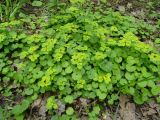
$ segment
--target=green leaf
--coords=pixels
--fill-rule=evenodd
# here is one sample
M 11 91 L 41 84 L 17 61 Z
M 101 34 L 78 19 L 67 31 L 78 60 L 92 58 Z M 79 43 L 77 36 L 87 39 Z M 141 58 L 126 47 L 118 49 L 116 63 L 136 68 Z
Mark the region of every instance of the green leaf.
M 100 108 L 97 104 L 94 108 L 93 106 L 93 112 L 98 115 L 100 111 Z
M 134 87 L 130 87 L 128 90 L 129 94 L 134 95 L 135 91 L 135 88 Z
M 136 60 L 133 58 L 135 57 L 129 56 L 127 58 L 127 63 L 130 65 L 132 65 L 136 63 Z
M 121 58 L 123 57 L 116 57 L 115 60 L 117 63 L 121 63 L 123 59 Z
M 5 120 L 4 112 L 4 108 L 3 110 L 1 106 L 0 107 L 0 115 L 2 120 Z
M 104 61 L 99 63 L 100 68 L 105 71 L 108 72 L 110 72 L 111 71 L 113 66 L 112 62 L 105 60 Z
M 132 66 L 128 64 L 126 66 L 127 71 L 132 72 L 136 71 L 136 66 Z
M 155 86 L 152 88 L 151 89 L 152 94 L 156 96 L 156 95 L 160 94 L 160 86 Z
M 40 1 L 33 1 L 32 4 L 32 6 L 38 7 L 42 6 L 43 3 Z
M 88 97 L 94 99 L 96 97 L 96 93 L 94 92 L 90 92 L 88 96 L 87 94 Z
M 155 41 L 155 43 L 160 44 L 160 38 L 157 38 Z
M 69 115 L 73 115 L 74 111 L 75 110 L 71 107 L 69 107 L 68 109 L 67 107 L 66 114 Z
M 93 90 L 92 89 L 92 85 L 90 84 L 88 84 L 84 87 L 87 87 L 85 89 L 89 91 Z
M 140 88 L 143 88 L 147 86 L 147 81 L 144 81 L 137 83 Z
M 56 74 L 57 74 L 61 72 L 62 72 L 62 66 L 58 64 L 56 64 L 56 65 L 53 69 L 57 70 L 56 71 L 55 75 Z
M 26 88 L 28 89 L 24 89 L 26 90 L 24 91 L 26 95 L 30 95 L 34 93 L 32 92 L 34 92 L 32 88 Z
M 121 84 L 119 85 L 124 85 L 128 83 L 126 79 L 120 79 L 119 83 Z
M 155 85 L 155 82 L 153 80 L 149 80 L 147 84 L 147 86 L 152 87 L 156 86 Z
M 106 98 L 107 94 L 105 93 L 100 93 L 98 96 L 100 100 L 104 100 Z
M 94 89 L 98 88 L 98 83 L 94 82 L 92 82 L 92 86 Z
M 113 99 L 109 99 L 108 102 L 109 105 L 113 105 L 114 104 L 114 100 Z
M 9 36 L 10 34 L 11 38 L 15 39 L 17 36 L 17 32 L 13 31 L 11 31 L 10 33 L 9 31 Z
M 68 0 L 73 4 L 80 3 L 84 3 L 86 1 L 84 0 Z
M 103 3 L 106 3 L 108 1 L 106 0 L 99 0 Z
M 19 120 L 24 120 L 24 115 L 22 114 L 14 117 L 16 118 L 14 119 Z
M 134 75 L 128 72 L 125 73 L 125 78 L 128 80 L 134 80 L 135 79 Z
M 23 100 L 21 104 L 20 105 L 16 105 L 12 110 L 12 112 L 14 115 L 18 115 L 22 113 L 29 107 L 30 103 L 28 100 Z
M 134 97 L 134 101 L 138 104 L 143 104 L 144 102 L 141 97 L 140 95 L 135 95 Z
M 65 67 L 69 66 L 69 62 L 65 61 L 63 62 L 62 63 L 62 67 L 67 68 Z
M 81 72 L 77 70 L 78 71 L 74 71 L 72 74 L 72 78 L 75 80 L 79 80 L 83 77 L 82 76 Z
M 99 87 L 102 92 L 107 92 L 107 88 L 106 84 L 102 83 L 103 84 L 99 84 Z
M 46 108 L 49 110 L 54 109 L 58 109 L 58 105 L 57 104 L 54 96 L 52 96 L 48 98 L 47 101 Z
M 94 69 L 89 69 L 91 70 L 87 71 L 87 75 L 89 79 L 94 79 L 94 80 L 98 79 L 98 75 L 96 70 Z
M 70 103 L 71 104 L 72 103 L 74 99 L 73 96 L 69 95 L 65 97 L 64 100 L 66 103 Z
M 68 73 L 72 73 L 72 71 L 73 71 L 71 66 L 69 66 L 65 69 L 65 73 L 70 74 Z
M 119 98 L 117 94 L 112 94 L 111 97 L 111 99 L 116 100 Z
M 156 100 L 159 104 L 160 103 L 160 96 L 156 98 Z

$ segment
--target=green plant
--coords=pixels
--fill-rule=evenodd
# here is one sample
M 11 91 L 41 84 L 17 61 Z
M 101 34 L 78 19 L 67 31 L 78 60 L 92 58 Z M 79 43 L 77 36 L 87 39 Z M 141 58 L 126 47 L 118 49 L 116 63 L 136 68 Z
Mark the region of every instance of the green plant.
M 141 41 L 135 34 L 138 34 L 139 29 L 138 22 L 132 17 L 126 16 L 122 16 L 119 12 L 115 12 L 110 9 L 102 12 L 93 12 L 92 9 L 84 9 L 74 3 L 73 6 L 70 6 L 65 9 L 60 10 L 52 16 L 46 17 L 22 19 L 9 22 L 0 23 L 0 61 L 1 79 L 2 83 L 11 83 L 23 85 L 23 95 L 24 99 L 30 98 L 32 103 L 40 94 L 45 94 L 46 92 L 57 93 L 53 96 L 52 94 L 48 99 L 46 105 L 47 109 L 51 111 L 55 111 L 59 109 L 58 100 L 65 103 L 65 105 L 71 104 L 79 98 L 84 98 L 110 104 L 114 104 L 118 99 L 119 94 L 126 94 L 132 96 L 134 101 L 138 104 L 142 104 L 149 101 L 153 97 L 159 98 L 160 88 L 158 84 L 160 77 L 160 55 L 158 50 L 150 45 Z M 31 103 L 24 100 L 21 105 L 18 105 L 12 109 L 12 113 L 18 116 L 22 114 L 28 107 Z M 97 106 L 93 106 L 93 110 L 88 116 L 96 119 L 101 109 L 101 104 L 97 103 Z M 65 113 L 68 115 L 63 115 L 62 118 L 70 119 L 71 117 L 77 110 L 69 106 Z M 8 90 L 2 90 L 2 94 L 5 91 L 11 91 L 7 89 Z
M 89 114 L 89 120 L 94 120 L 98 119 L 98 116 L 100 112 L 100 108 L 97 104 L 97 106 L 94 106 L 93 109 Z
M 2 120 L 6 119 L 4 117 L 4 108 L 3 110 L 1 106 L 0 109 L 0 115 Z
M 69 95 L 65 97 L 64 100 L 66 103 L 71 103 L 69 104 L 73 103 L 73 96 Z
M 35 1 L 32 2 L 32 6 L 39 7 L 43 5 L 44 4 L 40 1 L 35 0 Z
M 56 104 L 55 98 L 56 97 L 52 96 L 48 98 L 46 107 L 47 107 L 48 110 L 55 109 L 59 108 L 58 107 L 57 102 Z
M 27 108 L 28 110 L 29 104 L 30 106 L 30 101 L 28 100 L 23 100 L 20 105 L 18 105 L 14 106 L 11 112 L 15 117 L 15 118 L 19 118 L 20 119 L 21 118 L 22 120 L 24 116 L 22 114 Z
M 69 115 L 73 115 L 74 111 L 75 110 L 71 107 L 69 107 L 68 109 L 67 107 L 66 114 Z

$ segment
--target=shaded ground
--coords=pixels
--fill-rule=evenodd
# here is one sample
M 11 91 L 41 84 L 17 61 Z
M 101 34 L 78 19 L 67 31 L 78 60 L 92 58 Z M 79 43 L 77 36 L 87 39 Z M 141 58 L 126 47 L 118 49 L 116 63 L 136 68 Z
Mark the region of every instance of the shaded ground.
M 152 101 L 150 103 L 142 105 L 138 105 L 134 104 L 128 96 L 122 95 L 121 94 L 118 105 L 112 106 L 105 106 L 103 111 L 101 111 L 100 119 L 103 120 L 159 120 L 160 116 L 160 105 Z M 26 114 L 26 119 L 29 120 L 50 120 L 51 118 L 51 117 L 47 111 L 46 106 L 45 108 L 46 103 L 46 99 L 49 94 L 47 96 L 47 94 L 38 98 L 30 107 L 27 111 Z M 87 104 L 93 104 L 89 100 L 81 98 L 74 102 L 77 104 L 74 104 L 75 107 L 81 116 L 80 115 L 81 120 L 86 120 L 88 119 L 84 116 L 86 115 L 83 109 L 89 105 Z M 0 97 L 0 103 L 1 105 L 8 104 L 14 104 L 14 101 L 12 101 L 9 99 Z M 65 105 L 63 105 L 60 101 L 59 104 L 59 109 L 57 110 L 57 114 L 60 114 L 65 111 Z M 97 101 L 92 101 L 92 102 L 96 102 Z M 54 120 L 54 118 L 51 119 Z M 18 102 L 17 100 L 16 102 Z

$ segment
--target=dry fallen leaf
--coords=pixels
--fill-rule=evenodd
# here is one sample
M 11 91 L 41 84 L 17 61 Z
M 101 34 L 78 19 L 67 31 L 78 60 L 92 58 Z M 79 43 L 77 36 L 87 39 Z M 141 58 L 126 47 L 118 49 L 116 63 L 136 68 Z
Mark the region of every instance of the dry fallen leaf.
M 143 112 L 143 116 L 148 116 L 149 114 L 149 116 L 157 113 L 155 109 L 150 108 L 148 109 L 150 110 Z
M 38 98 L 40 99 L 35 100 L 32 104 L 31 106 L 32 108 L 37 107 L 39 106 L 42 100 L 42 98 Z
M 158 104 L 153 101 L 149 103 L 149 105 L 151 108 L 155 108 L 159 106 Z
M 46 118 L 46 114 L 47 110 L 45 104 L 46 106 L 46 99 L 44 99 L 41 101 L 41 105 L 39 109 L 39 115 L 42 116 L 43 119 L 45 120 Z
M 84 98 L 80 98 L 79 100 L 80 100 L 82 106 L 84 107 L 88 106 L 89 100 L 88 100 Z
M 58 114 L 61 115 L 64 111 L 65 113 L 65 104 L 64 104 L 59 100 L 57 101 L 58 107 Z
M 130 103 L 128 97 L 124 95 L 121 95 L 120 98 L 120 115 L 122 120 L 136 120 L 135 115 L 135 104 L 134 103 Z

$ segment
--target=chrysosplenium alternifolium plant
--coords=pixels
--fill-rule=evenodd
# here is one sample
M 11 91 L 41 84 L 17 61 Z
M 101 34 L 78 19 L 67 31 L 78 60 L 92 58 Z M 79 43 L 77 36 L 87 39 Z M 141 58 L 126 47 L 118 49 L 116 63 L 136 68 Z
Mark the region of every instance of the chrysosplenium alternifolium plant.
M 24 95 L 32 98 L 32 100 L 36 99 L 39 94 L 51 91 L 57 95 L 49 97 L 46 107 L 50 110 L 53 109 L 58 109 L 57 98 L 66 104 L 72 104 L 74 100 L 80 97 L 83 98 L 95 99 L 112 104 L 117 100 L 119 93 L 131 95 L 136 103 L 141 104 L 147 101 L 152 97 L 155 96 L 159 97 L 160 87 L 157 83 L 160 75 L 160 56 L 157 50 L 148 44 L 141 42 L 135 34 L 137 31 L 137 27 L 134 23 L 134 19 L 127 16 L 123 16 L 116 12 L 109 11 L 102 15 L 98 12 L 84 11 L 75 7 L 71 7 L 64 10 L 60 11 L 55 15 L 52 16 L 46 21 L 42 18 L 28 22 L 24 20 L 13 21 L 0 24 L 0 64 L 1 78 L 3 82 L 12 82 L 16 84 L 22 84 L 24 87 Z M 72 108 L 68 108 L 67 114 L 73 114 Z

